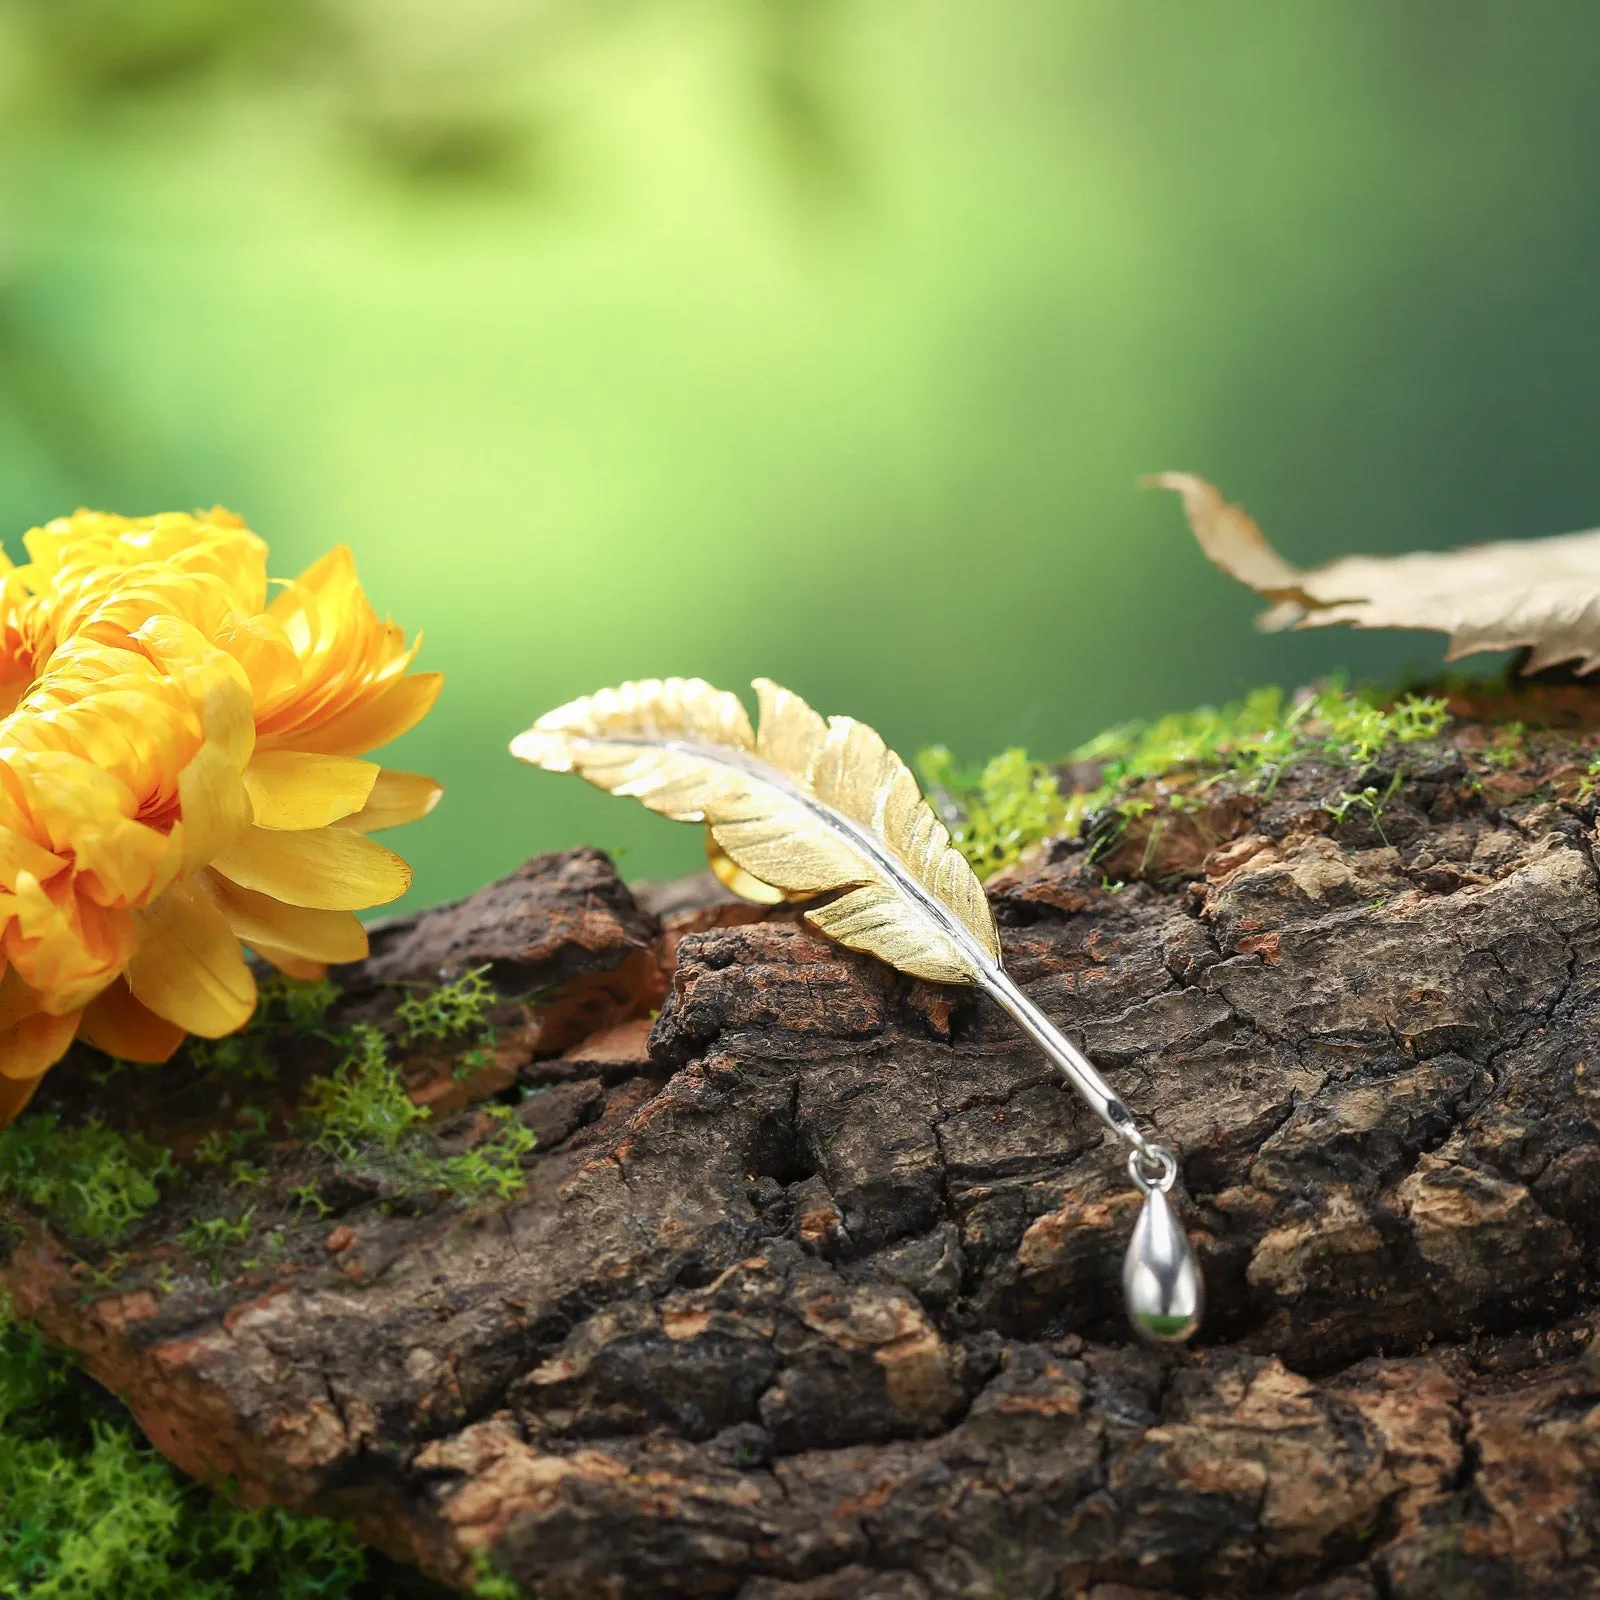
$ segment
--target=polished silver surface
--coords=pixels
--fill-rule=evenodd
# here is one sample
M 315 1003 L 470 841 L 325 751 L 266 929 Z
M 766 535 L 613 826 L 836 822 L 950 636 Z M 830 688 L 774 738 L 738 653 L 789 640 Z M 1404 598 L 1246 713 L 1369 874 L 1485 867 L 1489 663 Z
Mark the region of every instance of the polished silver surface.
M 1199 1326 L 1203 1308 L 1203 1286 L 1197 1263 L 1166 1195 L 1176 1176 L 1176 1159 L 1161 1145 L 1131 1152 L 1129 1173 L 1146 1198 L 1124 1258 L 1123 1283 L 1128 1316 L 1137 1333 L 1157 1342 L 1177 1342 L 1187 1339 Z
M 1002 969 L 996 967 L 982 972 L 981 984 L 996 1002 L 1003 1007 L 1045 1053 L 1070 1086 L 1112 1131 L 1137 1151 L 1151 1148 L 1128 1110 L 1081 1052 L 1066 1039 Z
M 984 968 L 979 982 L 1041 1048 L 1069 1085 L 1107 1126 L 1130 1146 L 1129 1173 L 1147 1198 L 1125 1256 L 1123 1278 L 1128 1317 L 1139 1334 L 1164 1343 L 1186 1340 L 1199 1326 L 1203 1304 L 1203 1285 L 1196 1260 L 1166 1194 L 1176 1181 L 1178 1166 L 1172 1151 L 1145 1138 L 1128 1109 L 1082 1053 L 1065 1038 L 1001 968 Z

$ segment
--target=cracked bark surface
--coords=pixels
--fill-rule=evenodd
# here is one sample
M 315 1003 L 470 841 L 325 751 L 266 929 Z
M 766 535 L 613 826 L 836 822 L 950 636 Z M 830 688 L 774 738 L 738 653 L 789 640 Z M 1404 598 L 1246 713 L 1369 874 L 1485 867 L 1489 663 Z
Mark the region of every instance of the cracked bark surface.
M 330 1215 L 308 1221 L 285 1197 L 319 1158 L 287 1135 L 273 1148 L 256 1226 L 280 1227 L 278 1256 L 200 1267 L 174 1240 L 221 1193 L 202 1172 L 148 1217 L 106 1286 L 40 1218 L 17 1214 L 3 1280 L 21 1307 L 128 1403 L 158 1448 L 245 1498 L 351 1517 L 368 1540 L 462 1588 L 480 1551 L 546 1600 L 672 1595 L 768 1600 L 1297 1596 L 1305 1600 L 1600 1594 L 1600 885 L 1571 753 L 1513 774 L 1481 764 L 1469 736 L 1413 753 L 1380 817 L 1327 805 L 1353 775 L 1307 765 L 1263 798 L 1222 792 L 1158 808 L 1098 851 L 1066 845 L 990 884 L 1011 972 L 1181 1156 L 1180 1206 L 1207 1271 L 1208 1321 L 1187 1352 L 1130 1344 L 1121 1320 L 1118 1268 L 1137 1205 L 1117 1149 L 1007 1021 L 979 997 L 912 981 L 813 936 L 790 913 L 764 914 L 683 885 L 636 900 L 594 851 L 544 857 L 476 897 L 385 931 L 367 965 L 344 972 L 340 1018 L 387 1022 L 397 990 L 487 964 L 501 994 L 492 1064 L 463 1084 L 444 1045 L 408 1055 L 407 1082 L 459 1147 L 485 1135 L 479 1100 L 499 1096 L 540 1135 L 522 1195 L 506 1204 L 405 1206 L 377 1185 L 321 1174 Z M 185 1151 L 237 1109 L 217 1085 L 184 1088 L 179 1066 L 120 1079 L 112 1114 Z M 330 1048 L 306 1040 L 286 1047 L 270 1111 L 282 1118 Z M 50 1076 L 46 1102 L 65 1116 L 108 1102 L 83 1059 Z

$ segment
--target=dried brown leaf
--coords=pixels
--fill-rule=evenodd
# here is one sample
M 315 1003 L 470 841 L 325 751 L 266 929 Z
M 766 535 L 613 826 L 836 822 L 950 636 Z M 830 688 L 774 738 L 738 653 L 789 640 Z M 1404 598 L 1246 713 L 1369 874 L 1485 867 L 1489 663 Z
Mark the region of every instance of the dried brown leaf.
M 1274 550 L 1247 511 L 1226 501 L 1213 485 L 1188 473 L 1164 473 L 1149 481 L 1180 494 L 1192 530 L 1212 563 L 1276 603 L 1258 619 L 1265 630 L 1347 624 L 1363 628 L 1403 628 L 1441 632 L 1450 635 L 1449 660 L 1485 650 L 1530 649 L 1524 672 L 1575 661 L 1580 674 L 1600 668 L 1600 530 L 1530 540 L 1497 542 L 1441 553 L 1421 552 L 1393 557 L 1346 557 L 1312 569 L 1295 568 Z

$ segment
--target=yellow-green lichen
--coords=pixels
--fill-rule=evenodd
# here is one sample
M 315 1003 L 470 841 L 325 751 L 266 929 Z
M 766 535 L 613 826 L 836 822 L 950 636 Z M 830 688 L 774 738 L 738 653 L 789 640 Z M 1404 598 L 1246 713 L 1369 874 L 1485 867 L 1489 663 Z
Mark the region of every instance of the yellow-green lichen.
M 1180 768 L 1210 768 L 1256 781 L 1273 782 L 1292 761 L 1315 755 L 1357 766 L 1370 763 L 1387 748 L 1439 736 L 1450 718 L 1444 700 L 1407 694 L 1391 702 L 1368 691 L 1350 691 L 1336 684 L 1290 697 L 1274 686 L 1257 690 L 1240 701 L 1168 715 L 1151 722 L 1133 722 L 1109 730 L 1074 752 L 1073 760 L 1103 762 L 1102 785 L 1089 799 L 1112 801 L 1117 791 L 1139 781 L 1164 777 Z
M 364 1148 L 374 1147 L 394 1153 L 428 1114 L 407 1096 L 399 1074 L 389 1059 L 384 1034 L 372 1024 L 356 1024 L 347 1035 L 348 1052 L 331 1074 L 313 1079 L 303 1100 L 303 1109 L 316 1125 L 312 1143 L 336 1158 L 348 1159 Z
M 459 1052 L 452 1073 L 460 1081 L 469 1081 L 494 1063 L 493 1049 L 497 1035 L 488 1014 L 501 997 L 486 977 L 491 968 L 486 965 L 470 970 L 457 979 L 430 991 L 410 994 L 398 1004 L 394 1017 L 400 1029 L 399 1041 L 403 1046 L 472 1036 L 473 1044 Z
M 474 1582 L 471 1593 L 479 1600 L 538 1600 L 499 1568 L 488 1551 L 481 1547 L 474 1552 L 473 1561 Z
M 1588 801 L 1600 790 L 1600 754 L 1596 754 L 1592 759 L 1579 784 L 1576 798 L 1580 803 Z
M 1491 768 L 1506 770 L 1516 767 L 1523 763 L 1528 757 L 1526 738 L 1528 730 L 1521 721 L 1513 721 L 1500 725 L 1495 740 L 1482 751 L 1482 757 Z

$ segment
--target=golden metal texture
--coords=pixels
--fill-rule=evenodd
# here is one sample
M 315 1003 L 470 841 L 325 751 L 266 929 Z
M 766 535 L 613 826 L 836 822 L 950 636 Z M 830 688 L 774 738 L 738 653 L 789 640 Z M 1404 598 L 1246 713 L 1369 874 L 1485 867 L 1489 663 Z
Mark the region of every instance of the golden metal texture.
M 726 889 L 744 899 L 758 905 L 771 906 L 785 903 L 789 897 L 781 890 L 761 882 L 736 864 L 718 844 L 712 831 L 708 827 L 705 837 L 706 852 L 709 869 Z
M 825 719 L 797 696 L 762 678 L 754 683 L 761 709 L 758 733 L 737 697 L 695 678 L 629 682 L 552 710 L 512 743 L 512 754 L 547 771 L 576 772 L 607 792 L 630 796 L 669 818 L 708 825 L 713 871 L 722 857 L 774 900 L 836 894 L 803 914 L 818 930 L 850 948 L 866 951 L 915 976 L 951 983 L 979 984 L 1000 967 L 999 935 L 980 882 L 919 790 L 909 769 L 872 729 L 845 716 Z

